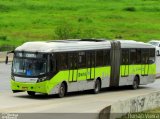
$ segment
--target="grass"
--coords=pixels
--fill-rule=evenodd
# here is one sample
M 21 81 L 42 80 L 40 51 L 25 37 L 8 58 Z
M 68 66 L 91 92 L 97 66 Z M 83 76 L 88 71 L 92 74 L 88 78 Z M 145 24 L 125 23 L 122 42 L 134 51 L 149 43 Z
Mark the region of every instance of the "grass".
M 117 38 L 128 39 L 134 39 L 134 40 L 147 42 L 151 39 L 160 39 L 160 4 L 160 0 L 24 0 L 1 0 L 0 3 L 0 46 L 17 46 L 27 41 L 44 40 L 56 39 L 83 38 L 102 38 L 113 39 Z
M 156 108 L 156 109 L 149 110 L 142 112 L 135 113 L 129 114 L 125 116 L 124 116 L 120 119 L 159 119 L 160 117 L 160 108 Z

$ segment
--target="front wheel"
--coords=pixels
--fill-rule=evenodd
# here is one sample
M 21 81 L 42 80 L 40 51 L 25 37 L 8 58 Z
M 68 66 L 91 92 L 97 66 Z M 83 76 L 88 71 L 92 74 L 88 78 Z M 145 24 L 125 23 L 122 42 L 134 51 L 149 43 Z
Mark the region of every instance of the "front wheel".
M 31 91 L 27 91 L 28 95 L 33 96 L 35 96 L 35 92 Z
M 95 85 L 93 91 L 94 94 L 98 94 L 99 93 L 101 88 L 101 84 L 99 80 L 96 80 Z
M 64 97 L 66 92 L 66 88 L 64 84 L 65 83 L 62 83 L 59 89 L 58 97 L 61 98 L 63 98 Z

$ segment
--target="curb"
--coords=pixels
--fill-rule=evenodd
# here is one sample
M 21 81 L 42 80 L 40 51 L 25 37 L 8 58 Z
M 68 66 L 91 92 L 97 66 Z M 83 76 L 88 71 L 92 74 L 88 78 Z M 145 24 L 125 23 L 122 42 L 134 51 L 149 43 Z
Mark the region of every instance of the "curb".
M 158 91 L 148 94 L 140 96 L 139 96 L 129 99 L 123 101 L 119 101 L 101 110 L 99 114 L 99 119 L 113 119 L 120 118 L 125 115 L 129 113 L 132 113 L 139 112 L 147 110 L 156 108 L 160 107 L 160 91 Z

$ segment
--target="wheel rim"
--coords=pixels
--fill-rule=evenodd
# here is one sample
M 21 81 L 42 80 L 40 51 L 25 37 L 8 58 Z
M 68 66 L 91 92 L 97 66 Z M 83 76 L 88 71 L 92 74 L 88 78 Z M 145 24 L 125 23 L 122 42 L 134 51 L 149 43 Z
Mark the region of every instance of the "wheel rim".
M 99 92 L 100 86 L 99 81 L 97 81 L 95 87 L 95 92 Z
M 135 80 L 133 85 L 134 87 L 135 90 L 138 86 L 137 81 Z
M 61 86 L 60 89 L 60 96 L 63 97 L 65 93 L 65 90 L 63 86 Z

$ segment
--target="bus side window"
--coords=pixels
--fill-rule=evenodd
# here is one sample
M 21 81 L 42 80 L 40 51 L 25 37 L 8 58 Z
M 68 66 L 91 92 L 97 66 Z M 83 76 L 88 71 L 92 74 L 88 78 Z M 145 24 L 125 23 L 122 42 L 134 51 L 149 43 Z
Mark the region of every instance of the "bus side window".
M 121 58 L 122 56 L 121 60 L 121 64 L 124 65 L 129 65 L 129 49 L 122 49 L 122 53 Z
M 59 53 L 58 56 L 58 65 L 60 70 L 63 70 L 68 69 L 68 54 L 66 53 Z
M 57 69 L 56 64 L 56 60 L 53 54 L 51 54 L 50 57 L 50 71 L 52 72 L 56 72 L 57 71 L 56 67 Z
M 91 53 L 90 52 L 86 52 L 86 60 L 87 68 L 91 67 Z
M 144 64 L 148 64 L 149 58 L 149 49 L 142 49 L 141 52 L 142 62 L 140 63 Z
M 104 65 L 106 66 L 110 65 L 110 50 L 104 50 L 104 54 L 103 52 L 104 56 L 103 55 L 104 58 Z
M 155 63 L 155 49 L 150 49 L 149 62 L 147 63 L 151 64 Z
M 137 59 L 137 64 L 141 64 L 141 49 L 137 49 L 136 51 L 137 53 L 136 57 Z
M 96 51 L 96 66 L 103 66 L 103 50 L 98 50 L 100 51 Z
M 86 53 L 84 52 L 79 52 L 78 55 L 78 64 L 79 68 L 85 68 L 86 66 Z
M 73 69 L 73 62 L 74 64 L 73 59 L 73 54 L 69 53 L 68 56 L 68 61 L 69 59 L 68 65 L 69 63 L 69 69 Z
M 137 62 L 137 56 L 136 49 L 131 49 L 130 52 L 130 64 L 136 64 Z

